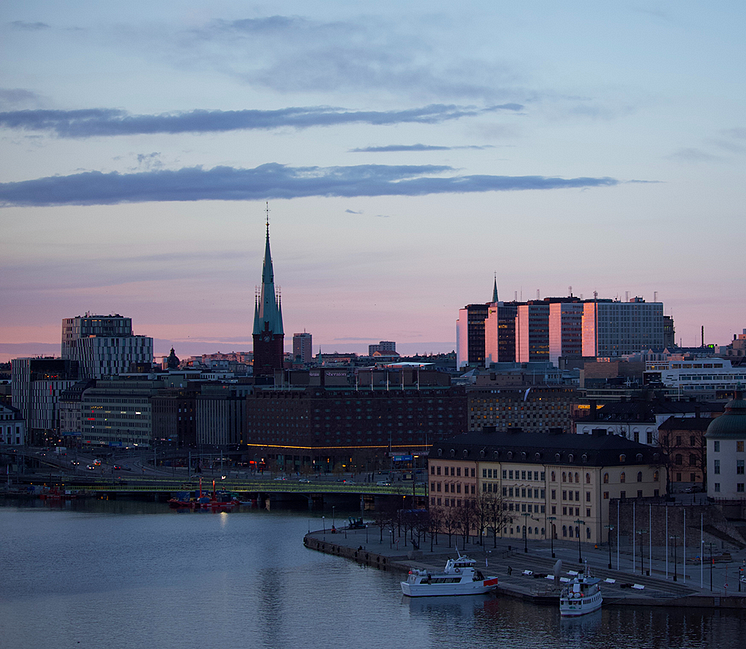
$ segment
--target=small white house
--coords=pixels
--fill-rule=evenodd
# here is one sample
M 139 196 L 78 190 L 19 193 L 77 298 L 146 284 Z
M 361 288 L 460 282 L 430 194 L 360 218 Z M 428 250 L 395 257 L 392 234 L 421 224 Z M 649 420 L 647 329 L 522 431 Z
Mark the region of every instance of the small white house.
M 731 500 L 746 500 L 746 473 L 745 469 L 746 457 L 746 402 L 740 393 L 726 405 L 724 414 L 712 421 L 708 427 L 706 435 L 707 447 L 707 489 L 709 498 Z

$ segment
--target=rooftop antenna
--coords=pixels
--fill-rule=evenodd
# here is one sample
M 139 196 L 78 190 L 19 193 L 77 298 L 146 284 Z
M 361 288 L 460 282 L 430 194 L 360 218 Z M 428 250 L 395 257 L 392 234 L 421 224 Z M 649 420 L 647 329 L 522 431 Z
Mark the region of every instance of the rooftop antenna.
M 572 297 L 572 288 L 571 284 L 568 288 L 568 293 L 569 297 Z
M 625 291 L 625 302 L 629 302 L 629 291 Z
M 658 292 L 656 291 L 654 291 L 654 298 L 653 302 L 658 302 L 658 297 L 657 299 Z
M 540 298 L 540 289 L 537 288 L 536 293 L 536 299 L 539 300 Z

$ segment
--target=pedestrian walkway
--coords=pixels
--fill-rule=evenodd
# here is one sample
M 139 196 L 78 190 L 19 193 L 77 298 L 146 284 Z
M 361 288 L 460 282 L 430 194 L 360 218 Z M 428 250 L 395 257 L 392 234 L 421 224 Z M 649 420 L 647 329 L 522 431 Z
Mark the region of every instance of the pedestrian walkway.
M 447 559 L 455 556 L 457 551 L 476 559 L 484 574 L 499 576 L 499 593 L 542 603 L 556 602 L 560 586 L 552 577 L 556 566 L 560 577 L 572 576 L 569 571 L 580 571 L 587 565 L 595 576 L 603 580 L 602 587 L 605 604 L 644 605 L 746 607 L 746 584 L 738 581 L 739 568 L 746 562 L 746 551 L 732 552 L 730 563 L 717 563 L 713 566 L 683 565 L 681 556 L 677 557 L 675 581 L 673 560 L 644 558 L 646 567 L 641 571 L 639 555 L 633 560 L 631 553 L 612 553 L 610 570 L 608 549 L 574 544 L 565 542 L 534 541 L 516 546 L 516 541 L 484 539 L 484 544 L 475 543 L 474 536 L 463 548 L 463 537 L 452 537 L 450 548 L 447 535 L 440 534 L 431 547 L 430 538 L 416 549 L 397 536 L 385 531 L 382 540 L 379 528 L 370 526 L 366 529 L 340 529 L 334 534 L 327 529 L 309 533 L 304 541 L 308 547 L 384 569 L 406 571 L 417 568 L 435 571 L 442 569 Z M 664 556 L 665 549 L 658 553 L 654 547 L 654 556 Z

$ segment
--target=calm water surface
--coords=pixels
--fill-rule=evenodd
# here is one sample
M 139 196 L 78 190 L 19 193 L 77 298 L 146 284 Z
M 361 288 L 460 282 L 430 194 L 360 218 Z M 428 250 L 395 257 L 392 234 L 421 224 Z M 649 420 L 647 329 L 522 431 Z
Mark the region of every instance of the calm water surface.
M 305 549 L 301 540 L 308 527 L 322 527 L 306 514 L 249 511 L 229 514 L 177 513 L 160 504 L 90 503 L 77 510 L 42 507 L 0 507 L 0 647 L 9 649 L 84 648 L 282 648 L 379 647 L 415 649 L 429 647 L 567 648 L 570 643 L 612 648 L 743 648 L 746 624 L 744 614 L 653 608 L 606 609 L 580 620 L 561 620 L 554 607 L 539 607 L 513 600 L 484 597 L 408 599 L 401 596 L 398 584 L 400 577 Z

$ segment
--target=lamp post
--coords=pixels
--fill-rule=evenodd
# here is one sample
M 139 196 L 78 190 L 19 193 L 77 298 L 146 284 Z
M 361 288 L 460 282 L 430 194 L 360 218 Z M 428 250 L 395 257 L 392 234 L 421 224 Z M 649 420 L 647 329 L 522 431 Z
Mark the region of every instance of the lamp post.
M 332 529 L 336 528 L 335 527 L 335 506 L 332 506 L 332 514 L 333 512 L 332 521 Z
M 709 553 L 710 575 L 710 589 L 712 593 L 713 587 L 713 559 L 712 554 L 713 542 L 712 544 L 711 542 L 707 544 L 709 548 Z
M 673 542 L 674 552 L 674 572 L 673 581 L 676 582 L 677 580 L 677 563 L 676 552 L 678 535 L 673 535 L 669 537 Z
M 556 520 L 556 516 L 550 516 L 546 518 L 551 524 L 551 535 L 550 539 L 551 549 L 551 557 L 555 559 L 555 554 L 553 546 L 553 541 L 555 533 L 555 525 L 554 521 Z
M 322 515 L 322 519 L 323 531 L 324 537 L 325 535 L 325 516 Z
M 611 546 L 612 532 L 615 528 L 611 525 L 605 525 L 606 528 L 608 528 L 608 537 L 609 555 L 609 559 L 608 568 L 612 570 L 612 553 Z
M 645 575 L 644 562 L 644 545 L 642 535 L 647 533 L 649 531 L 644 529 L 639 529 L 636 533 L 640 535 L 640 541 L 641 563 L 641 575 Z M 649 576 L 649 571 L 647 572 L 648 576 Z
M 585 521 L 579 519 L 574 521 L 576 525 L 576 532 L 578 539 L 578 546 L 579 556 L 578 560 L 581 565 L 583 561 L 582 559 L 581 546 L 580 525 L 585 525 Z
M 527 513 L 521 513 L 524 518 L 523 531 L 524 549 L 524 553 L 527 553 L 527 525 L 526 525 L 528 518 L 529 514 Z

